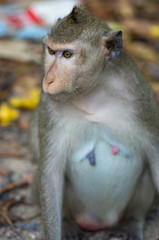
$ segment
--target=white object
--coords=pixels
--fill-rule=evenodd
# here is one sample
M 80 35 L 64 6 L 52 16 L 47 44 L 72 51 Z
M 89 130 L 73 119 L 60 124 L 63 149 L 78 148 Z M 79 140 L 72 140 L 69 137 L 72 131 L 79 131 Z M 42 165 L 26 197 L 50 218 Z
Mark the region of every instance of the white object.
M 30 10 L 34 13 L 40 18 L 42 18 L 47 25 L 51 25 L 55 23 L 56 22 L 58 18 L 62 18 L 69 14 L 74 6 L 78 3 L 77 2 L 76 0 L 56 0 L 54 1 L 49 1 L 37 2 L 33 3 L 30 5 L 29 10 Z

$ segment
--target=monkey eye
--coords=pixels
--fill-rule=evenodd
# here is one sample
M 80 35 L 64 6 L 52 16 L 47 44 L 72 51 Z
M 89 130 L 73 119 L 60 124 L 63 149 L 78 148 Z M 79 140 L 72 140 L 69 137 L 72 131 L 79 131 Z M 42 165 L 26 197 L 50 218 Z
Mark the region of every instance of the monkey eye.
M 68 51 L 63 51 L 63 55 L 65 58 L 69 58 L 73 55 L 72 54 L 71 52 L 67 50 Z
M 55 53 L 55 51 L 54 51 L 49 47 L 48 46 L 48 51 L 50 55 L 54 55 Z

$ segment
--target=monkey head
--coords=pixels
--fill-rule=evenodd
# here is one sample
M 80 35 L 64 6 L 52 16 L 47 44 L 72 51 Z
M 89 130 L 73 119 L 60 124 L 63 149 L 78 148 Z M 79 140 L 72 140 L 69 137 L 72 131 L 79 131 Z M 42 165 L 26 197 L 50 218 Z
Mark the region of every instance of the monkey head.
M 106 23 L 93 16 L 83 7 L 75 7 L 69 15 L 62 19 L 59 19 L 44 42 L 44 68 L 43 91 L 51 95 L 56 100 L 72 98 L 86 94 L 94 88 L 102 78 L 103 70 L 108 62 L 114 60 L 119 56 L 122 49 L 122 31 L 112 32 Z

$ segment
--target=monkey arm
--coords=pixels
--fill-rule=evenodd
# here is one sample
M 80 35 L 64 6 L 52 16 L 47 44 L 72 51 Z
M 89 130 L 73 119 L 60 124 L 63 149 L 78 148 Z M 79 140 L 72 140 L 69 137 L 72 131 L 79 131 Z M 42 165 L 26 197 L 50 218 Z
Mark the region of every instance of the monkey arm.
M 62 156 L 59 154 L 55 154 L 56 150 L 53 146 L 50 150 L 47 145 L 47 150 L 43 145 L 44 150 L 42 154 L 41 155 L 41 160 L 40 158 L 41 163 L 39 169 L 39 183 L 40 199 L 40 203 L 42 211 L 42 219 L 44 226 L 44 230 L 46 235 L 46 239 L 49 240 L 61 240 L 61 229 L 62 201 L 63 197 L 62 195 L 63 191 L 63 187 L 64 165 L 58 163 L 60 159 L 58 159 Z M 41 148 L 41 143 L 40 146 Z
M 29 146 L 32 152 L 34 157 L 32 158 L 34 159 L 32 159 L 35 164 L 36 161 L 37 163 L 40 157 L 39 154 L 39 140 L 38 135 L 39 123 L 40 101 L 34 112 L 30 122 L 30 127 L 28 136 L 29 140 Z
M 149 165 L 152 173 L 152 175 L 154 182 L 155 185 L 158 193 L 159 195 L 159 144 L 158 135 L 156 140 L 152 140 L 149 144 L 149 148 L 146 149 L 148 160 Z
M 40 133 L 39 131 L 40 139 L 39 145 L 40 153 L 40 162 L 38 171 L 39 177 L 40 204 L 42 211 L 42 219 L 44 226 L 45 235 L 47 240 L 61 240 L 61 222 L 62 210 L 63 188 L 64 175 L 65 165 L 65 159 L 63 155 L 63 151 L 61 151 L 61 145 L 59 146 L 58 134 L 54 130 L 54 128 L 48 121 L 44 120 L 45 116 L 44 112 L 41 112 L 44 121 L 40 121 L 39 126 L 40 124 Z
M 61 226 L 61 218 L 60 220 L 61 213 L 60 215 L 61 209 L 61 198 L 62 198 L 61 194 L 62 192 L 61 185 L 62 180 L 60 179 L 57 180 L 57 175 L 56 173 L 53 177 L 49 172 L 46 177 L 45 171 L 46 173 L 47 171 L 48 170 L 44 169 L 40 171 L 41 176 L 40 177 L 40 190 L 41 196 L 40 201 L 41 209 L 45 209 L 45 211 L 42 211 L 42 219 L 44 226 L 44 231 L 46 235 L 46 239 L 51 240 L 53 239 L 60 240 L 61 232 L 60 228 Z M 56 180 L 57 182 L 58 180 L 59 184 L 55 185 Z M 56 188 L 58 188 L 58 193 L 57 191 L 56 193 Z M 48 223 L 47 219 L 51 219 Z M 49 197 L 48 195 L 49 192 Z
M 144 88 L 143 92 L 145 95 L 142 100 L 142 106 L 139 101 L 137 101 L 139 112 L 138 117 L 139 115 L 139 121 L 141 133 L 138 137 L 140 138 L 141 135 L 140 143 L 140 147 L 141 145 L 143 147 L 143 151 L 146 155 L 146 158 L 150 168 L 152 177 L 157 191 L 159 195 L 159 104 L 157 99 L 152 89 L 151 88 L 143 78 L 142 79 L 141 77 Z M 145 98 L 145 97 L 149 96 L 149 99 Z
M 149 164 L 152 166 L 150 166 L 154 180 L 158 193 L 159 195 L 159 152 L 156 154 L 157 155 L 152 158 L 154 159 L 151 159 L 151 163 Z

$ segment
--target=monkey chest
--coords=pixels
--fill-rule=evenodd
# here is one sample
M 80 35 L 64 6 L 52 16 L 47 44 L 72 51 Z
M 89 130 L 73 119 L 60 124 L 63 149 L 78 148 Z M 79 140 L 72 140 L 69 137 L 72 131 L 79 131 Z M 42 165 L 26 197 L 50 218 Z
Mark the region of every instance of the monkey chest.
M 76 199 L 80 200 L 85 208 L 90 212 L 94 214 L 105 222 L 112 223 L 118 219 L 123 210 L 126 206 L 130 198 L 131 198 L 138 179 L 141 174 L 143 165 L 142 161 L 138 155 L 130 148 L 126 147 L 120 143 L 112 144 L 108 141 L 101 138 L 101 139 L 92 141 L 85 143 L 74 150 L 68 161 L 67 173 L 69 177 L 70 183 L 70 187 L 72 191 L 76 195 Z

